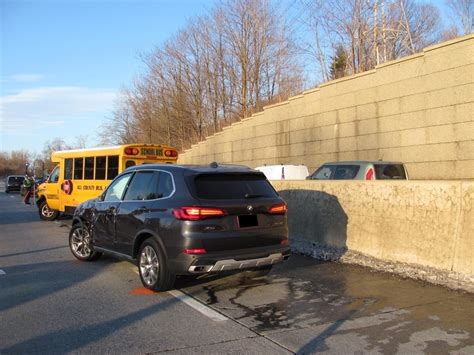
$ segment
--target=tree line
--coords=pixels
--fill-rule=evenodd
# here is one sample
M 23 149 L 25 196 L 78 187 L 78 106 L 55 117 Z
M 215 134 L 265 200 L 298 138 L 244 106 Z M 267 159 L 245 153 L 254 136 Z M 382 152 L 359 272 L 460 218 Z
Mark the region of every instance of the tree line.
M 110 120 L 103 126 L 101 137 L 103 143 L 159 142 L 175 146 L 182 150 L 236 121 L 262 110 L 263 106 L 281 101 L 319 83 L 372 69 L 379 64 L 418 52 L 427 46 L 472 31 L 472 0 L 448 0 L 448 4 L 458 16 L 462 26 L 443 28 L 438 8 L 433 5 L 414 0 L 296 0 L 283 4 L 266 0 L 223 0 L 206 14 L 190 20 L 185 27 L 162 45 L 141 56 L 147 70 L 123 91 Z
M 87 137 L 83 136 L 76 136 L 75 140 L 71 143 L 67 143 L 61 138 L 57 137 L 45 142 L 41 152 L 29 152 L 25 150 L 14 150 L 10 152 L 0 151 L 0 177 L 5 177 L 9 175 L 24 175 L 27 173 L 32 176 L 42 177 L 51 172 L 55 165 L 51 160 L 51 156 L 52 152 L 70 149 L 77 149 L 86 148 L 87 142 Z
M 382 63 L 421 51 L 424 47 L 465 34 L 473 32 L 474 0 L 445 0 L 455 22 L 450 26 L 444 26 L 438 8 L 431 4 L 416 0 L 290 0 L 283 2 L 264 0 L 222 0 L 205 14 L 189 20 L 186 26 L 161 45 L 149 52 L 140 55 L 146 70 L 127 87 L 123 89 L 110 119 L 101 127 L 101 144 L 150 143 L 161 143 L 175 146 L 181 151 L 230 124 L 262 110 L 264 106 L 282 101 L 320 83 L 369 70 Z M 41 154 L 32 154 L 22 151 L 8 153 L 0 152 L 0 176 L 15 173 L 24 173 L 25 161 L 43 163 L 46 171 L 52 170 L 51 151 L 85 147 L 85 137 L 79 137 L 71 146 L 58 137 L 46 143 Z
M 297 55 L 298 49 L 296 39 L 290 31 L 287 19 L 277 6 L 261 0 L 223 1 L 207 14 L 191 20 L 188 25 L 162 45 L 142 57 L 147 69 L 146 73 L 137 79 L 130 88 L 124 90 L 111 120 L 104 128 L 102 138 L 105 143 L 159 142 L 176 146 L 181 150 L 232 123 L 262 109 L 264 105 L 275 103 L 299 92 L 304 88 L 303 67 Z

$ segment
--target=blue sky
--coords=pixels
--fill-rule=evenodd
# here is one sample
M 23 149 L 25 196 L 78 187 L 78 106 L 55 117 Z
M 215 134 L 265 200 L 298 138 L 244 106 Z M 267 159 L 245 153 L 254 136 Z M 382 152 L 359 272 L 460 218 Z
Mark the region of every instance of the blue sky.
M 72 144 L 78 135 L 87 136 L 87 144 L 93 146 L 98 144 L 97 131 L 104 119 L 111 116 L 114 103 L 121 88 L 130 84 L 134 77 L 144 68 L 138 54 L 148 52 L 168 38 L 186 23 L 187 19 L 212 7 L 214 1 L 184 0 L 103 0 L 99 1 L 85 0 L 0 0 L 0 34 L 1 38 L 0 57 L 0 93 L 2 97 L 0 129 L 0 151 L 6 151 L 23 149 L 40 152 L 46 140 L 59 137 Z
M 24 149 L 33 152 L 41 152 L 45 142 L 59 136 L 73 146 L 77 136 L 87 137 L 87 146 L 95 146 L 99 144 L 98 134 L 101 124 L 110 117 L 121 88 L 129 86 L 132 81 L 144 68 L 139 53 L 146 53 L 158 46 L 184 26 L 189 18 L 207 12 L 217 0 L 0 0 L 0 151 L 7 151 Z M 444 0 L 432 0 L 437 6 L 442 5 Z M 281 0 L 291 5 L 295 0 Z

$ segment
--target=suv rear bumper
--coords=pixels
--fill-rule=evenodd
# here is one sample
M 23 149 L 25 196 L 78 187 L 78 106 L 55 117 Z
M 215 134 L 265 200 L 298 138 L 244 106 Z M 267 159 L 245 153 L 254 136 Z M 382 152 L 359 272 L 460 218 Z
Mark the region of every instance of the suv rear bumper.
M 210 273 L 217 273 L 221 272 L 245 270 L 269 266 L 280 263 L 288 259 L 290 255 L 290 249 L 287 247 L 278 247 L 276 248 L 258 248 L 237 252 L 228 251 L 224 253 L 211 253 L 200 255 L 188 255 L 183 253 L 173 260 L 171 265 L 173 272 L 179 275 L 187 274 L 192 275 Z
M 222 272 L 227 271 L 242 270 L 259 267 L 273 265 L 282 262 L 289 257 L 289 254 L 284 256 L 282 252 L 272 254 L 266 257 L 244 260 L 227 259 L 223 260 L 218 260 L 216 263 L 208 265 L 191 265 L 188 270 L 189 272 L 194 273 Z

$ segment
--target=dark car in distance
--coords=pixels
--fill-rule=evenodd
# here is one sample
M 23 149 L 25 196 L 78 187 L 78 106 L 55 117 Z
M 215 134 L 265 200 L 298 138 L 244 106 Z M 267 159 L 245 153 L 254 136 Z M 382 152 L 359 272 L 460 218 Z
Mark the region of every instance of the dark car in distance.
M 7 177 L 6 182 L 5 188 L 5 192 L 8 193 L 12 191 L 20 191 L 24 180 L 24 176 L 22 175 L 11 175 Z
M 185 165 L 145 165 L 131 167 L 115 178 L 99 198 L 81 203 L 75 212 L 69 238 L 70 249 L 76 258 L 83 261 L 92 261 L 104 253 L 136 261 L 143 286 L 158 292 L 172 288 L 177 275 L 195 275 L 244 270 L 259 270 L 264 273 L 270 270 L 273 265 L 287 259 L 290 253 L 288 242 L 287 209 L 285 202 L 281 199 L 262 173 L 243 166 L 220 165 L 212 162 L 209 166 Z

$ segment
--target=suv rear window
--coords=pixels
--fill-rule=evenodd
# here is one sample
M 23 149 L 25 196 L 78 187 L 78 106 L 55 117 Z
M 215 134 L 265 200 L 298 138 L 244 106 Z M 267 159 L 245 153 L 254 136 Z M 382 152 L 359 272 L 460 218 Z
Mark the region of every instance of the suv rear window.
M 239 199 L 265 197 L 278 197 L 275 191 L 263 174 L 200 174 L 194 180 L 197 197 L 203 199 Z
M 406 177 L 405 170 L 402 164 L 375 164 L 374 167 L 375 167 L 376 179 L 401 179 L 406 180 Z
M 22 183 L 24 179 L 24 177 L 19 177 L 15 176 L 15 177 L 12 176 L 8 178 L 8 184 L 20 184 L 18 185 L 22 184 Z

